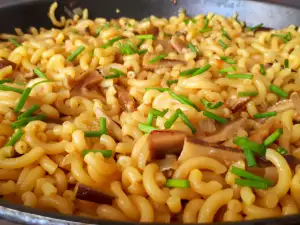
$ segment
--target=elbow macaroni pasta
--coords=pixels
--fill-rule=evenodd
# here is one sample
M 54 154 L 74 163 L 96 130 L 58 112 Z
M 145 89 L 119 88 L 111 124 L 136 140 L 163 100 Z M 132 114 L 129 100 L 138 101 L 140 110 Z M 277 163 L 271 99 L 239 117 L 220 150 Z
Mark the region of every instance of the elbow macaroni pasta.
M 90 21 L 87 9 L 80 10 L 72 19 L 62 17 L 57 20 L 55 13 L 58 5 L 55 1 L 50 7 L 48 15 L 55 27 L 50 30 L 31 27 L 27 34 L 17 27 L 13 36 L 22 46 L 14 46 L 9 40 L 1 42 L 0 57 L 0 193 L 4 199 L 19 202 L 26 206 L 68 214 L 116 221 L 196 223 L 223 221 L 238 221 L 298 214 L 300 209 L 300 124 L 299 72 L 300 68 L 300 34 L 291 26 L 282 30 L 247 30 L 244 23 L 237 21 L 236 16 L 227 18 L 215 14 L 199 15 L 190 19 L 182 12 L 168 19 L 153 17 L 139 21 L 127 18 L 114 19 L 109 21 L 101 17 Z M 274 184 L 265 190 L 236 184 L 238 179 L 243 179 L 232 172 L 233 167 L 250 170 L 241 149 L 234 140 L 236 136 L 242 136 L 260 144 L 277 129 L 282 132 L 278 138 L 266 147 L 265 159 L 270 162 L 267 168 L 253 168 L 254 173 L 273 180 Z M 93 202 L 79 198 L 78 191 L 83 185 L 109 197 L 112 202 Z M 31 90 L 20 112 L 17 110 L 24 88 Z M 88 131 L 96 132 L 100 130 L 99 120 L 105 119 L 105 131 L 90 138 Z M 22 121 L 19 116 L 36 106 L 40 106 Z M 263 112 L 273 113 L 272 118 L 256 118 Z M 229 78 L 234 75 L 251 75 L 251 79 Z M 184 186 L 169 184 L 170 178 L 175 182 L 183 182 Z M 269 85 L 276 85 L 281 91 L 272 91 Z M 291 166 L 287 157 L 294 157 L 295 165 Z M 283 147 L 290 156 L 284 156 L 279 152 Z M 36 68 L 47 77 L 37 77 Z M 35 119 L 38 114 L 46 115 L 44 119 Z M 1 39 L 8 39 L 9 35 L 1 34 Z M 209 117 L 205 111 L 213 113 L 214 117 Z M 244 123 L 234 126 L 241 118 Z M 73 57 L 80 47 L 85 48 Z M 203 33 L 198 29 L 207 26 Z M 198 72 L 207 66 L 207 71 Z M 148 130 L 168 130 L 152 132 Z M 16 128 L 19 122 L 25 123 Z

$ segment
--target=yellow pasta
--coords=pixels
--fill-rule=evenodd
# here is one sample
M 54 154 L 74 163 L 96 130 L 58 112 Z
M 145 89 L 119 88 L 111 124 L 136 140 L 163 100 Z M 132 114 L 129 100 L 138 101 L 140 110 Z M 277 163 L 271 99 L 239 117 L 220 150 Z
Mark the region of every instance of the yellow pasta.
M 211 13 L 190 18 L 183 12 L 169 18 L 150 17 L 140 21 L 124 17 L 111 20 L 100 18 L 90 20 L 88 9 L 75 9 L 73 18 L 55 18 L 58 3 L 54 2 L 49 8 L 48 17 L 58 29 L 50 29 L 30 27 L 27 33 L 19 28 L 15 28 L 16 35 L 1 34 L 0 63 L 0 193 L 4 199 L 30 207 L 105 220 L 130 221 L 152 223 L 198 223 L 228 221 L 239 221 L 297 214 L 300 208 L 300 134 L 299 56 L 300 33 L 292 26 L 280 30 L 246 29 L 245 23 L 237 20 L 237 15 L 228 18 Z M 24 103 L 20 103 L 25 90 L 31 90 Z M 14 46 L 9 40 L 13 36 L 21 46 Z

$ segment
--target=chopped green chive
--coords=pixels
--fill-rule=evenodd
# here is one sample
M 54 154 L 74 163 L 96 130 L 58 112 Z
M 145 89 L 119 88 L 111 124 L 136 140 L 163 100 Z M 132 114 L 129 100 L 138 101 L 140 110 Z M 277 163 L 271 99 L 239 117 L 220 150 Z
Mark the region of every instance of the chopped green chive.
M 235 72 L 236 71 L 236 67 L 234 66 L 230 66 L 232 67 L 228 67 L 220 70 L 219 73 L 224 74 L 231 72 Z
M 146 91 L 151 90 L 157 90 L 161 92 L 167 91 L 171 91 L 170 90 L 169 88 L 161 88 L 155 87 L 151 87 L 149 88 L 145 88 Z
M 243 150 L 245 156 L 246 162 L 248 167 L 253 167 L 257 165 L 255 159 L 254 154 L 251 150 L 246 148 L 246 149 Z
M 222 36 L 226 37 L 228 40 L 232 40 L 231 36 L 226 32 L 224 28 L 221 29 L 222 35 Z
M 190 186 L 189 180 L 175 179 L 167 179 L 165 185 L 165 187 L 174 188 L 189 188 Z
M 280 147 L 276 149 L 276 151 L 283 155 L 289 154 L 288 153 L 288 151 L 284 148 Z
M 274 36 L 281 38 L 284 43 L 288 43 L 291 39 L 291 33 L 289 32 L 286 34 L 272 34 L 272 38 Z
M 16 142 L 22 137 L 24 133 L 21 129 L 17 129 L 10 139 L 9 140 L 5 145 L 6 146 L 11 146 L 15 145 Z
M 208 64 L 196 70 L 192 75 L 193 76 L 195 76 L 203 73 L 207 71 L 211 68 L 211 64 Z
M 87 155 L 87 154 L 91 152 L 94 153 L 100 153 L 102 154 L 104 158 L 108 158 L 112 157 L 113 153 L 112 150 L 83 150 L 82 153 L 83 157 Z
M 141 46 L 145 41 L 145 39 L 141 39 L 138 44 L 137 47 L 140 48 Z
M 235 64 L 238 62 L 236 60 L 229 58 L 231 57 L 221 56 L 221 60 L 229 64 Z
M 138 126 L 139 130 L 143 131 L 145 133 L 149 133 L 154 130 L 158 130 L 159 129 L 153 126 L 142 123 L 139 123 Z
M 106 118 L 104 117 L 100 117 L 99 123 L 100 125 L 100 130 L 98 131 L 85 131 L 84 133 L 86 138 L 87 137 L 99 137 L 103 135 L 103 134 L 107 134 L 106 122 Z
M 266 72 L 263 64 L 260 64 L 260 72 L 262 75 L 266 75 Z
M 220 39 L 218 41 L 223 48 L 223 49 L 227 49 L 228 47 L 228 46 L 225 42 Z
M 85 137 L 99 137 L 103 135 L 104 133 L 101 131 L 85 131 L 84 133 Z
M 210 109 L 214 109 L 218 108 L 224 104 L 224 103 L 220 101 L 216 103 L 209 102 L 205 99 L 203 99 L 205 98 L 201 99 L 202 104 L 207 108 Z
M 186 25 L 190 23 L 188 22 L 191 22 L 195 24 L 197 22 L 196 19 L 192 18 L 188 18 L 190 19 L 185 19 L 184 22 Z
M 178 83 L 178 79 L 173 79 L 175 80 L 169 80 L 167 81 L 167 85 L 170 86 L 173 84 L 174 84 Z
M 279 128 L 268 137 L 265 139 L 263 143 L 266 147 L 270 145 L 274 142 L 282 135 L 283 131 L 283 129 L 281 128 Z
M 71 62 L 83 51 L 84 51 L 85 47 L 82 45 L 78 47 L 75 51 L 70 54 L 67 58 L 68 61 Z
M 265 183 L 269 186 L 271 186 L 275 183 L 273 181 L 266 179 L 262 177 L 256 175 L 244 170 L 234 166 L 233 165 L 230 171 L 232 173 L 242 178 L 244 178 L 252 180 L 260 181 Z
M 290 60 L 286 59 L 284 61 L 284 68 L 289 68 L 289 61 Z
M 100 130 L 103 134 L 107 134 L 107 133 L 106 118 L 104 117 L 100 117 L 100 122 L 99 120 L 100 126 Z
M 16 39 L 14 38 L 9 38 L 8 40 L 12 43 L 17 47 L 22 46 L 22 44 L 18 43 Z
M 32 71 L 41 78 L 43 78 L 48 79 L 46 75 L 37 67 Z
M 258 95 L 258 92 L 238 92 L 238 96 L 241 97 L 254 97 Z
M 19 128 L 28 124 L 29 122 L 38 120 L 42 120 L 46 118 L 48 116 L 41 114 L 40 114 L 36 116 L 23 118 L 11 124 L 11 127 L 14 129 Z
M 180 72 L 180 76 L 186 76 L 191 75 L 199 69 L 201 68 L 192 68 L 194 69 L 190 69 Z
M 96 29 L 95 37 L 98 37 L 100 34 L 103 28 L 104 27 L 100 27 Z
M 206 15 L 204 25 L 202 29 L 198 31 L 202 33 L 213 31 L 212 30 L 212 28 L 208 28 L 209 22 L 209 20 L 207 16 Z
M 0 84 L 9 83 L 13 82 L 13 79 L 12 78 L 8 78 L 6 79 L 0 80 Z
M 176 100 L 183 104 L 185 104 L 189 105 L 194 108 L 195 108 L 199 113 L 200 109 L 186 97 L 182 95 L 178 95 L 173 92 L 169 91 L 170 96 Z
M 22 109 L 25 104 L 26 101 L 29 96 L 32 89 L 33 88 L 26 88 L 23 92 L 15 108 L 14 107 L 14 112 L 19 113 Z
M 21 89 L 8 86 L 1 84 L 0 85 L 0 90 L 5 91 L 11 91 L 16 92 L 22 94 L 23 92 L 23 90 Z
M 25 86 L 26 84 L 22 82 L 13 82 L 16 84 L 21 86 Z
M 155 57 L 150 60 L 149 59 L 149 64 L 152 64 L 157 62 L 167 57 L 167 54 L 163 54 L 159 55 Z
M 31 86 L 31 89 L 35 88 L 37 86 L 42 83 L 45 83 L 54 82 L 49 80 L 44 80 L 39 82 L 38 82 Z
M 259 181 L 244 179 L 236 179 L 235 182 L 237 185 L 250 187 L 258 189 L 268 189 L 268 187 L 269 187 L 267 183 Z
M 208 111 L 204 111 L 203 114 L 205 116 L 209 118 L 217 121 L 218 122 L 223 123 L 221 124 L 225 124 L 229 121 L 227 119 L 219 116 L 215 114 Z
M 257 32 L 255 31 L 260 28 L 265 24 L 262 23 L 259 24 L 253 27 L 248 27 L 248 31 L 250 31 Z
M 112 72 L 115 74 L 108 75 L 103 77 L 106 79 L 111 79 L 118 78 L 125 75 L 125 73 L 124 73 L 120 70 L 114 68 L 110 68 L 110 72 Z
M 197 131 L 196 129 L 186 116 L 182 111 L 183 110 L 178 109 L 175 111 L 179 114 L 178 115 L 182 120 L 191 130 L 194 135 Z
M 124 75 L 126 74 L 122 71 L 114 68 L 110 68 L 110 72 L 116 73 L 117 74 Z
M 177 109 L 176 112 L 164 123 L 164 127 L 167 129 L 171 128 L 172 126 L 179 116 L 178 113 Z
M 264 145 L 256 143 L 252 141 L 248 140 L 248 138 L 246 137 L 239 137 L 237 136 L 233 141 L 233 143 L 237 145 L 243 149 L 243 150 L 248 149 L 260 155 L 261 156 L 265 156 L 266 151 L 266 147 Z
M 253 75 L 251 74 L 228 74 L 227 73 L 226 78 L 233 79 L 252 79 L 253 77 Z
M 207 29 L 203 29 L 199 30 L 200 33 L 204 33 L 212 31 L 212 28 L 205 28 Z
M 146 34 L 144 35 L 136 35 L 137 38 L 143 40 L 152 39 L 150 40 L 155 40 L 155 36 L 151 34 Z
M 100 48 L 107 48 L 111 46 L 116 42 L 124 38 L 120 36 L 116 36 L 118 37 L 115 37 L 107 41 L 104 45 L 100 46 Z
M 287 98 L 288 96 L 288 94 L 279 87 L 275 85 L 271 84 L 269 88 L 269 90 L 282 97 L 283 98 Z
M 163 110 L 165 111 L 160 111 L 156 109 L 153 109 L 149 112 L 146 124 L 151 126 L 154 118 L 159 116 L 160 117 L 166 116 L 165 115 L 168 111 L 168 109 Z
M 274 116 L 278 115 L 277 114 L 277 112 L 273 111 L 275 112 L 269 112 L 258 114 L 254 114 L 254 118 L 258 119 L 259 118 L 268 118 Z
M 197 50 L 196 46 L 195 46 L 190 42 L 189 41 L 188 46 L 191 50 L 193 52 L 197 54 L 195 55 L 199 55 L 199 51 Z
M 20 120 L 27 117 L 31 117 L 33 113 L 39 109 L 39 105 L 37 104 L 32 105 L 28 110 L 27 110 L 20 115 L 19 115 L 17 119 Z

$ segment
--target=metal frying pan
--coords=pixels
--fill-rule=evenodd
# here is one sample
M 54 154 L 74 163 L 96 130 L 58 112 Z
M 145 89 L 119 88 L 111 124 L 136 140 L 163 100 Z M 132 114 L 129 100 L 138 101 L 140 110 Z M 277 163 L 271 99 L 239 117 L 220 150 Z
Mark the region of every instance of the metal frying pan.
M 112 0 L 106 1 L 102 0 L 59 0 L 60 6 L 59 13 L 63 14 L 72 12 L 72 9 L 76 7 L 88 8 L 90 17 L 98 17 L 114 18 L 123 16 L 132 17 L 139 19 L 153 15 L 164 17 L 169 17 L 176 14 L 180 8 L 186 9 L 189 15 L 195 15 L 201 13 L 213 12 L 227 16 L 232 16 L 235 11 L 239 14 L 239 19 L 247 22 L 248 25 L 255 25 L 263 22 L 265 27 L 282 28 L 291 24 L 300 25 L 300 0 L 198 0 L 177 0 L 176 6 L 168 0 Z M 51 27 L 51 23 L 47 16 L 47 12 L 52 0 L 0 0 L 0 32 L 13 32 L 13 27 L 27 28 L 31 26 L 40 27 Z M 136 223 L 110 222 L 74 216 L 69 216 L 56 213 L 46 212 L 39 210 L 25 207 L 21 205 L 15 205 L 4 201 L 0 201 L 0 218 L 22 224 L 72 225 L 93 224 L 124 225 L 132 225 Z M 269 219 L 250 221 L 239 223 L 221 223 L 231 225 L 300 225 L 300 215 L 291 216 Z M 116 13 L 116 8 L 120 9 L 120 14 Z

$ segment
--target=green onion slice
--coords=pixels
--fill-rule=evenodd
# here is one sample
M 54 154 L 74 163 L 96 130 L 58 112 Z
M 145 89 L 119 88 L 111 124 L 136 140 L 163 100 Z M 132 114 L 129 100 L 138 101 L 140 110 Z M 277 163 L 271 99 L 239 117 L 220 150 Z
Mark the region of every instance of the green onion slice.
M 20 115 L 19 115 L 17 119 L 20 120 L 27 117 L 31 117 L 33 113 L 37 111 L 39 109 L 39 105 L 37 104 L 32 105 L 28 110 L 27 110 Z
M 227 73 L 226 78 L 233 79 L 253 79 L 253 75 L 251 74 L 228 74 Z
M 100 46 L 100 48 L 107 48 L 111 46 L 116 42 L 124 38 L 120 36 L 116 36 L 118 37 L 115 37 L 107 41 L 104 45 Z
M 272 83 L 269 87 L 269 90 L 280 96 L 285 99 L 286 98 L 288 97 L 288 94 L 279 87 L 273 84 Z
M 274 142 L 282 135 L 283 131 L 283 129 L 281 128 L 279 128 L 268 137 L 267 137 L 263 143 L 265 146 L 269 146 L 270 145 Z
M 221 124 L 225 124 L 229 121 L 227 119 L 219 116 L 215 114 L 208 111 L 204 111 L 203 114 L 205 116 L 209 118 L 217 121 L 218 122 L 223 123 Z
M 275 36 L 280 38 L 284 43 L 288 43 L 291 39 L 291 32 L 286 33 L 288 34 L 273 34 L 271 35 L 272 37 Z
M 260 64 L 260 72 L 262 75 L 266 75 L 266 72 L 263 64 Z
M 259 189 L 268 189 L 268 187 L 269 187 L 267 183 L 259 181 L 254 180 L 242 179 L 237 179 L 236 178 L 235 183 L 241 186 L 245 186 L 254 188 Z
M 249 149 L 247 148 L 243 150 L 245 156 L 246 162 L 248 167 L 253 167 L 257 166 L 256 161 L 254 155 L 254 153 Z
M 18 43 L 16 39 L 14 38 L 9 38 L 8 40 L 12 43 L 17 47 L 22 46 L 22 44 Z
M 205 99 L 203 99 L 205 98 L 201 99 L 202 104 L 207 108 L 210 109 L 214 109 L 218 108 L 224 104 L 224 103 L 220 101 L 216 103 L 209 102 Z
M 208 64 L 196 70 L 192 75 L 193 76 L 195 76 L 203 73 L 207 71 L 211 68 L 211 64 Z
M 111 150 L 83 150 L 82 153 L 83 157 L 87 155 L 87 154 L 91 152 L 94 153 L 100 153 L 102 154 L 104 158 L 108 158 L 112 157 L 113 153 L 113 151 Z
M 149 64 L 152 64 L 157 62 L 167 57 L 167 54 L 163 54 L 159 55 L 149 60 Z
M 200 109 L 186 97 L 182 95 L 178 95 L 171 91 L 169 91 L 170 96 L 174 98 L 176 100 L 183 104 L 189 105 L 194 108 L 195 108 L 199 113 Z
M 228 47 L 228 46 L 223 40 L 219 39 L 218 41 L 223 48 L 223 49 L 227 49 Z
M 219 73 L 224 74 L 231 72 L 235 72 L 236 71 L 236 67 L 234 66 L 230 66 L 232 67 L 228 67 L 220 70 Z
M 286 59 L 284 61 L 284 68 L 289 68 L 289 61 L 290 60 Z
M 150 40 L 155 40 L 155 36 L 151 34 L 146 34 L 144 35 L 136 35 L 137 38 L 143 40 L 152 39 Z
M 257 32 L 255 31 L 260 28 L 265 24 L 262 23 L 259 24 L 253 27 L 248 27 L 248 31 L 250 31 Z
M 176 179 L 167 179 L 165 185 L 165 187 L 174 188 L 189 188 L 190 186 L 190 184 L 188 180 Z
M 196 46 L 195 46 L 190 42 L 189 41 L 188 46 L 191 50 L 193 52 L 197 54 L 195 55 L 199 55 L 199 51 L 197 50 Z
M 173 84 L 174 84 L 178 83 L 178 79 L 173 79 L 175 80 L 169 80 L 167 81 L 167 85 L 170 86 Z
M 32 89 L 33 88 L 26 88 L 23 92 L 15 108 L 14 107 L 14 112 L 19 113 L 22 109 L 25 104 L 26 101 L 29 96 Z
M 182 120 L 191 130 L 194 135 L 197 131 L 193 124 L 192 124 L 186 116 L 182 111 L 183 110 L 177 109 L 176 112 L 177 110 L 178 115 Z
M 105 117 L 100 117 L 100 121 L 99 122 L 100 126 L 100 130 L 103 134 L 107 134 L 106 117 L 105 119 Z
M 139 123 L 138 126 L 139 130 L 143 131 L 145 133 L 149 133 L 154 130 L 158 130 L 159 129 L 153 126 L 142 123 Z
M 78 47 L 75 51 L 70 54 L 67 58 L 68 61 L 71 62 L 82 52 L 84 51 L 85 47 L 82 45 Z
M 246 137 L 239 137 L 237 136 L 233 141 L 233 143 L 237 145 L 243 149 L 243 150 L 248 149 L 260 155 L 261 156 L 265 156 L 266 151 L 266 147 L 264 145 L 256 143 L 252 141 L 248 140 L 248 138 Z
M 270 180 L 264 178 L 251 173 L 247 171 L 234 166 L 233 165 L 230 171 L 232 173 L 242 178 L 244 178 L 252 180 L 260 181 L 268 184 L 268 186 L 270 186 L 274 185 L 274 182 Z
M 5 91 L 11 91 L 16 92 L 22 94 L 23 92 L 23 90 L 21 89 L 8 86 L 1 84 L 0 85 L 0 90 Z
M 10 139 L 9 140 L 5 145 L 6 146 L 11 146 L 15 145 L 16 142 L 22 137 L 24 133 L 21 129 L 17 129 Z
M 85 137 L 99 137 L 103 135 L 104 133 L 101 131 L 85 131 L 84 134 Z
M 165 115 L 168 111 L 168 109 L 163 110 L 165 111 L 160 111 L 156 109 L 152 109 L 149 113 L 148 115 L 147 122 L 146 124 L 148 125 L 152 125 L 153 119 L 156 117 L 161 117 L 165 116 Z
M 34 121 L 38 120 L 42 120 L 46 118 L 47 118 L 47 116 L 43 114 L 39 114 L 39 115 L 31 117 L 21 118 L 23 119 L 18 120 L 15 122 L 11 124 L 11 127 L 14 129 L 19 128 L 26 125 L 31 122 Z
M 191 22 L 195 24 L 197 22 L 195 18 L 188 18 L 190 19 L 185 19 L 184 22 L 186 25 L 190 23 L 188 22 Z
M 237 61 L 229 57 L 223 56 L 221 56 L 221 60 L 229 64 L 236 64 L 237 62 Z
M 241 97 L 254 97 L 258 95 L 258 92 L 238 92 L 238 96 Z
M 41 78 L 43 78 L 48 79 L 46 75 L 37 67 L 32 71 Z
M 180 76 L 186 76 L 191 75 L 197 71 L 197 70 L 201 68 L 192 68 L 194 69 L 190 69 L 180 72 Z
M 172 126 L 179 116 L 178 113 L 177 109 L 176 112 L 164 123 L 164 127 L 167 129 L 171 128 Z
M 13 82 L 13 79 L 12 78 L 8 78 L 6 79 L 0 80 L 0 84 L 9 83 Z
M 275 112 L 270 112 L 254 114 L 254 118 L 258 119 L 259 118 L 268 118 L 274 116 L 278 115 L 277 114 L 277 112 L 273 111 Z
M 221 29 L 222 35 L 222 36 L 226 37 L 228 40 L 232 40 L 231 36 L 226 32 L 224 28 Z

